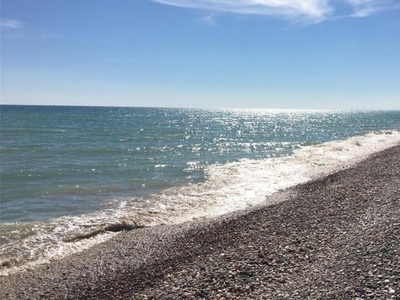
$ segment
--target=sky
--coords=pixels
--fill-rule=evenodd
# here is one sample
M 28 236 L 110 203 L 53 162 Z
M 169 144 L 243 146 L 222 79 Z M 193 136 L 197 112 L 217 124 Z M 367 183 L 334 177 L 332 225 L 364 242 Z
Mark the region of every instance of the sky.
M 170 107 L 224 108 L 337 109 L 400 109 L 400 0 L 34 0 L 1 0 L 1 104 L 74 105 Z

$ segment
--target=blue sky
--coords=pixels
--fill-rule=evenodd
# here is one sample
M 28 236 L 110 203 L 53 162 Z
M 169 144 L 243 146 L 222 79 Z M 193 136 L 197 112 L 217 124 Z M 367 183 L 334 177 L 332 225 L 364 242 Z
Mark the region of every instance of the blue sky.
M 131 0 L 1 0 L 1 104 L 21 104 L 190 107 L 263 108 L 400 109 L 400 2 L 395 0 Z

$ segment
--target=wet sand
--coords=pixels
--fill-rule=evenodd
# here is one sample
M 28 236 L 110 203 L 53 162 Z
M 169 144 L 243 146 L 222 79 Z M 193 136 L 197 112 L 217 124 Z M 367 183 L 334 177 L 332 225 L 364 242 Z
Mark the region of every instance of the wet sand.
M 400 299 L 400 145 L 374 155 L 356 166 L 276 194 L 267 199 L 267 205 L 211 220 L 199 221 L 173 226 L 160 226 L 139 229 L 119 234 L 111 240 L 84 252 L 44 265 L 33 270 L 0 278 L 0 299 L 237 299 Z

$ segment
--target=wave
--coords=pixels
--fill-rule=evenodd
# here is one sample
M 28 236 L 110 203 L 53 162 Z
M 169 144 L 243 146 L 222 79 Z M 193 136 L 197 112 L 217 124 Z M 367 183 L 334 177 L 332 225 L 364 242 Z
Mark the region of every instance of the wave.
M 62 217 L 43 222 L 0 224 L 0 276 L 16 272 L 87 249 L 112 237 L 120 231 L 163 224 L 176 224 L 200 218 L 209 218 L 266 203 L 268 196 L 276 192 L 334 172 L 350 166 L 375 153 L 400 143 L 400 131 L 380 131 L 343 140 L 327 142 L 322 144 L 305 146 L 294 149 L 292 155 L 255 160 L 245 159 L 224 164 L 215 164 L 204 168 L 206 179 L 199 183 L 192 183 L 174 187 L 144 197 L 125 197 L 112 200 L 105 210 L 79 216 Z M 188 167 L 198 167 L 198 161 L 188 162 Z M 166 166 L 156 166 L 161 169 Z

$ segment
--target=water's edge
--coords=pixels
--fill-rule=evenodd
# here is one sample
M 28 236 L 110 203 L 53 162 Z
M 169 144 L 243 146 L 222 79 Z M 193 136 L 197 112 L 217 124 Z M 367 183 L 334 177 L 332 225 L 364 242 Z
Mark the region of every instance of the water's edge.
M 18 239 L 1 247 L 2 254 L 9 251 L 9 255 L 2 255 L 0 275 L 4 276 L 13 273 L 32 268 L 32 267 L 82 251 L 107 240 L 116 235 L 119 231 L 163 224 L 175 224 L 203 218 L 210 218 L 264 204 L 268 196 L 274 193 L 351 166 L 376 153 L 400 143 L 400 133 L 396 131 L 382 131 L 355 137 L 342 141 L 328 142 L 320 145 L 308 146 L 295 150 L 291 156 L 258 160 L 244 160 L 223 165 L 212 165 L 206 169 L 207 179 L 203 182 L 170 188 L 146 197 L 147 210 L 138 210 L 136 201 L 121 203 L 117 209 L 89 214 L 84 216 L 64 217 L 30 227 L 26 238 Z M 13 252 L 15 248 L 20 248 L 19 256 Z M 42 249 L 34 249 L 41 242 Z

